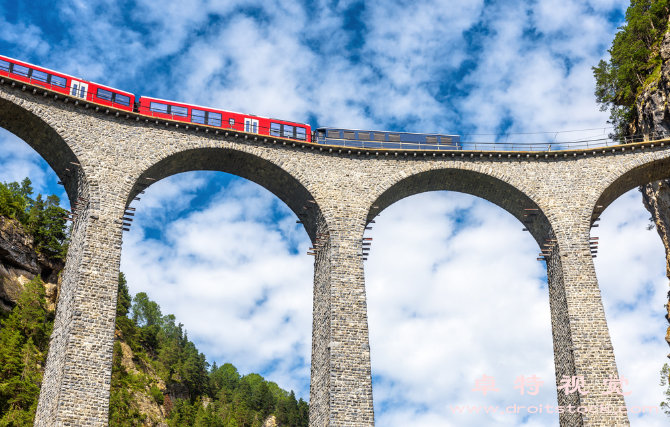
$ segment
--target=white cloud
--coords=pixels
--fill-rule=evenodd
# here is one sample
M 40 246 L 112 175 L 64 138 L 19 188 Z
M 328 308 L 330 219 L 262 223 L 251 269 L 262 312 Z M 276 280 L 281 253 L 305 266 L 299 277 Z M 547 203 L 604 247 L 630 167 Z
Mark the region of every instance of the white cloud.
M 137 210 L 132 229 L 124 238 L 121 269 L 128 275 L 131 292 L 145 292 L 162 306 L 164 313 L 174 314 L 210 361 L 234 363 L 242 373 L 261 372 L 284 387 L 295 389 L 298 394 L 308 399 L 309 368 L 311 349 L 312 258 L 304 254 L 309 245 L 306 233 L 297 229 L 294 215 L 271 194 L 252 183 L 235 180 L 224 186 L 205 203 L 195 207 L 187 203 L 203 181 L 203 176 L 211 178 L 212 174 L 181 174 L 160 182 L 149 188 Z M 160 239 L 146 238 L 144 234 L 146 225 L 160 235 Z M 176 215 L 180 218 L 169 222 L 163 221 Z M 185 201 L 174 206 L 173 200 Z

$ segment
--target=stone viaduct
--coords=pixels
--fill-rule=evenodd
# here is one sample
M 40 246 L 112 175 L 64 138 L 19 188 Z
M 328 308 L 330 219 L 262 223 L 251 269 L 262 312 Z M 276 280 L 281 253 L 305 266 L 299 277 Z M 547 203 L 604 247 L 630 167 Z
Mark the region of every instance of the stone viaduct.
M 122 245 L 122 218 L 131 201 L 149 184 L 178 173 L 199 170 L 225 171 L 250 180 L 270 190 L 300 216 L 315 247 L 310 408 L 310 427 L 372 427 L 374 423 L 362 241 L 365 226 L 380 212 L 400 199 L 422 192 L 444 190 L 468 193 L 485 199 L 507 210 L 526 226 L 541 248 L 550 239 L 547 263 L 557 385 L 563 376 L 585 376 L 587 395 L 559 393 L 559 404 L 581 406 L 625 406 L 622 395 L 605 394 L 604 378 L 618 373 L 590 250 L 590 227 L 603 210 L 621 194 L 639 185 L 670 176 L 670 141 L 657 141 L 585 151 L 536 152 L 428 151 L 359 150 L 311 144 L 198 126 L 187 129 L 175 122 L 154 119 L 72 99 L 7 79 L 0 86 L 0 126 L 24 140 L 42 156 L 61 179 L 76 212 L 35 426 L 107 426 L 119 265 Z M 562 413 L 560 426 L 629 426 L 625 413 Z

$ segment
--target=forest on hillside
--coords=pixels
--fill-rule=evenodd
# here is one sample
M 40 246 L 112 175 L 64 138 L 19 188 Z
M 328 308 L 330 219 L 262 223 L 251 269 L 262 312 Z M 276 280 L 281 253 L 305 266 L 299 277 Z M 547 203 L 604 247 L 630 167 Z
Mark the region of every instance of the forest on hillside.
M 118 298 L 109 415 L 109 426 L 114 427 L 156 425 L 164 419 L 170 427 L 260 427 L 271 414 L 279 427 L 308 427 L 308 403 L 257 374 L 241 375 L 233 364 L 211 365 L 198 350 L 174 315 L 163 315 L 160 306 L 143 292 L 131 297 L 125 276 L 120 272 L 118 284 Z M 28 282 L 11 312 L 0 311 L 0 427 L 25 427 L 33 425 L 55 314 L 47 303 L 44 284 L 39 275 Z M 66 211 L 59 207 L 60 199 L 53 194 L 44 199 L 40 193 L 33 199 L 32 182 L 27 178 L 20 183 L 0 183 L 0 215 L 18 221 L 33 238 L 35 251 L 51 258 L 66 258 L 68 233 L 65 217 Z M 154 413 L 147 413 L 147 408 L 158 410 L 160 421 Z
M 119 278 L 119 300 L 117 312 L 117 330 L 121 332 L 124 341 L 132 350 L 135 358 L 148 364 L 168 388 L 176 383 L 187 390 L 188 398 L 172 400 L 161 392 L 150 376 L 128 372 L 121 363 L 123 356 L 120 340 L 115 342 L 112 381 L 112 398 L 110 406 L 110 426 L 128 426 L 141 425 L 142 416 L 132 405 L 132 392 L 150 388 L 152 396 L 158 404 L 164 405 L 169 414 L 168 421 L 169 426 L 226 427 L 259 427 L 268 416 L 274 415 L 279 425 L 290 427 L 308 427 L 308 404 L 301 399 L 297 400 L 293 391 L 287 392 L 257 374 L 241 375 L 230 362 L 218 367 L 215 363 L 211 366 L 188 338 L 182 324 L 177 322 L 174 315 L 162 315 L 160 307 L 144 293 L 139 293 L 131 299 L 123 273 Z

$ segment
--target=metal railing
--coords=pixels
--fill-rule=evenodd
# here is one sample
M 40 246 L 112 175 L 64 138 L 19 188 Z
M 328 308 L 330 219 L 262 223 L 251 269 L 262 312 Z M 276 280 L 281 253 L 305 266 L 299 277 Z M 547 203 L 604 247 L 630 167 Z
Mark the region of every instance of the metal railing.
M 567 141 L 537 142 L 478 142 L 474 141 L 445 143 L 446 144 L 434 143 L 400 142 L 355 140 L 337 138 L 319 137 L 316 143 L 329 145 L 360 149 L 378 149 L 407 151 L 420 150 L 447 151 L 498 151 L 502 152 L 511 151 L 519 152 L 534 151 L 542 152 L 551 151 L 578 150 L 586 150 L 633 143 L 651 141 L 668 138 L 670 135 L 658 133 L 660 134 L 641 134 L 623 137 L 617 137 L 609 136 L 605 137 L 589 138 Z

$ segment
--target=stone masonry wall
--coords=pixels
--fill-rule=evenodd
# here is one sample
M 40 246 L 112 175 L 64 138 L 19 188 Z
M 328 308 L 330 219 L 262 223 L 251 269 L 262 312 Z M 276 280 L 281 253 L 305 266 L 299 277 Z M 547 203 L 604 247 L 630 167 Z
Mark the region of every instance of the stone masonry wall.
M 553 335 L 556 378 L 557 387 L 560 385 L 560 381 L 565 375 L 571 378 L 577 374 L 574 369 L 573 345 L 569 322 L 568 310 L 563 273 L 563 268 L 557 242 L 551 248 L 551 255 L 547 262 L 547 272 Z M 570 405 L 581 406 L 580 393 L 565 394 L 559 391 L 557 395 L 558 399 L 558 405 L 566 407 Z M 561 426 L 580 427 L 584 425 L 579 414 L 571 414 L 565 412 L 559 415 Z
M 361 242 L 366 223 L 393 202 L 424 191 L 447 190 L 471 193 L 501 206 L 524 223 L 539 245 L 553 238 L 558 245 L 548 264 L 556 375 L 585 375 L 589 395 L 580 399 L 580 405 L 623 405 L 621 396 L 600 395 L 603 379 L 618 373 L 589 248 L 589 227 L 601 211 L 622 193 L 646 182 L 670 177 L 670 148 L 667 141 L 596 150 L 542 153 L 480 152 L 380 151 L 343 149 L 200 127 L 186 129 L 175 122 L 151 119 L 83 102 L 78 103 L 22 88 L 5 83 L 0 85 L 0 125 L 20 136 L 43 156 L 65 184 L 71 202 L 81 202 L 69 251 L 36 423 L 40 426 L 69 425 L 106 426 L 107 422 L 118 270 L 122 243 L 121 219 L 125 209 L 137 193 L 159 179 L 190 170 L 217 170 L 245 177 L 272 191 L 301 219 L 317 251 L 315 258 L 313 339 L 310 426 L 369 427 L 374 425 L 371 378 L 371 351 L 368 338 L 367 310 Z M 627 414 L 591 414 L 562 416 L 561 426 L 628 426 Z M 537 209 L 530 217 L 525 209 Z
M 314 279 L 313 304 L 312 349 L 310 399 L 310 421 L 313 425 L 322 426 L 327 426 L 329 422 L 330 410 L 330 396 L 328 392 L 330 388 L 330 341 L 331 323 L 329 314 L 330 310 L 331 271 L 330 267 L 331 259 L 330 254 L 331 250 L 329 230 L 324 219 L 321 215 L 317 220 L 316 237 L 314 247 L 315 258 Z

